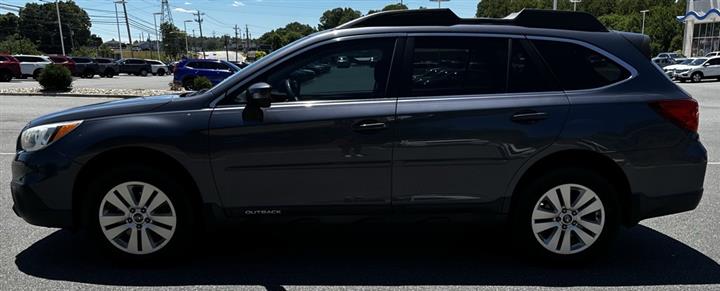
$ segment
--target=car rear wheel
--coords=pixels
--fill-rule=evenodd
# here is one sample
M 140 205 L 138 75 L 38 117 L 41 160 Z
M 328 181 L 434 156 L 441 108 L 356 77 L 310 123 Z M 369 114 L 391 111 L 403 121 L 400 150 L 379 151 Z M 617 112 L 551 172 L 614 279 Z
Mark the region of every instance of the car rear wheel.
M 143 69 L 143 70 L 140 71 L 139 75 L 145 77 L 148 75 L 148 71 Z
M 164 76 L 165 74 L 165 70 L 161 69 L 160 68 L 157 72 L 157 75 L 160 76 Z
M 111 78 L 115 75 L 115 72 L 111 69 L 106 69 L 104 73 L 104 77 Z
M 40 75 L 43 71 L 43 69 L 38 69 L 33 72 L 33 77 L 36 81 L 38 79 Z
M 0 82 L 9 82 L 12 80 L 13 76 L 13 74 L 7 71 L 4 71 L 0 72 Z
M 94 199 L 87 207 L 88 229 L 104 249 L 113 255 L 125 259 L 142 259 L 175 254 L 186 247 L 193 229 L 193 219 L 187 194 L 181 186 L 177 185 L 173 178 L 150 167 L 129 165 L 117 167 L 101 175 L 89 188 L 89 193 Z
M 550 172 L 534 179 L 516 198 L 519 199 L 513 210 L 514 230 L 519 242 L 534 255 L 550 259 L 554 262 L 563 261 L 581 262 L 597 255 L 607 248 L 619 225 L 619 215 L 617 211 L 616 192 L 609 181 L 594 171 L 581 168 L 568 168 Z
M 182 83 L 184 88 L 189 91 L 191 91 L 195 90 L 193 86 L 194 80 L 194 78 L 190 77 L 186 77 L 188 78 L 183 79 Z

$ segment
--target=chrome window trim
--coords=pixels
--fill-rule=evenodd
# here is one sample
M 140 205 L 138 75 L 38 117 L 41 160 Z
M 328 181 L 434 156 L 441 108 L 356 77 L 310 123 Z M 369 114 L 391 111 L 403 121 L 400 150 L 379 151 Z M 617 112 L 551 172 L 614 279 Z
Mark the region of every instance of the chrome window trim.
M 398 98 L 381 98 L 359 99 L 326 100 L 315 100 L 297 101 L 278 103 L 273 105 L 269 108 L 310 108 L 320 106 L 348 105 L 357 104 L 372 104 L 391 103 L 395 103 Z M 244 109 L 246 105 L 242 105 L 224 106 L 220 106 L 213 108 L 207 108 L 220 111 Z
M 594 51 L 612 60 L 630 72 L 630 76 L 626 79 L 609 84 L 604 86 L 593 88 L 573 90 L 563 90 L 567 94 L 574 94 L 597 91 L 604 90 L 627 82 L 635 78 L 639 75 L 638 71 L 632 66 L 623 60 L 608 52 L 607 51 L 589 43 L 583 41 L 572 39 L 553 37 L 526 35 L 527 39 L 532 40 L 539 40 L 563 42 L 576 44 Z
M 300 49 L 296 50 L 288 55 L 272 63 L 264 68 L 260 68 L 247 77 L 224 92 L 220 93 L 218 97 L 212 101 L 209 105 L 210 108 L 221 108 L 235 105 L 229 105 L 223 106 L 217 105 L 222 99 L 226 97 L 227 92 L 235 90 L 243 86 L 252 80 L 270 70 L 299 55 L 308 51 L 327 44 L 344 41 L 349 41 L 361 39 L 392 37 L 398 38 L 407 36 L 407 33 L 391 32 L 393 33 L 381 33 L 360 35 L 342 36 L 324 40 L 310 44 Z M 285 103 L 304 102 L 306 101 L 293 101 Z M 393 48 L 393 52 L 397 44 L 397 42 Z

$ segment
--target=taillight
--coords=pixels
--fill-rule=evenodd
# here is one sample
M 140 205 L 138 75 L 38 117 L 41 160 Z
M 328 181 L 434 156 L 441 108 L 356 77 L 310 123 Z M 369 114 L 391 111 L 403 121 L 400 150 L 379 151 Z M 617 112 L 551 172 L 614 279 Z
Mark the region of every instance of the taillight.
M 699 109 L 697 101 L 693 99 L 684 99 L 680 100 L 665 100 L 653 102 L 651 104 L 656 111 L 679 126 L 693 132 L 697 132 L 699 124 Z

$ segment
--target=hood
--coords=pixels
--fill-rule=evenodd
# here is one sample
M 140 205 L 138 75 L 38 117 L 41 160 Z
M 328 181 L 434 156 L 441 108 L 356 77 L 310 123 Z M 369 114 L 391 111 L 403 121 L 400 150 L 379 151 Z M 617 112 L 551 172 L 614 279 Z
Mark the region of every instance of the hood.
M 101 117 L 147 112 L 155 109 L 170 102 L 173 99 L 179 97 L 176 95 L 166 95 L 162 96 L 143 97 L 118 100 L 101 103 L 86 105 L 48 114 L 37 118 L 28 123 L 28 127 L 57 122 L 76 120 L 83 120 Z

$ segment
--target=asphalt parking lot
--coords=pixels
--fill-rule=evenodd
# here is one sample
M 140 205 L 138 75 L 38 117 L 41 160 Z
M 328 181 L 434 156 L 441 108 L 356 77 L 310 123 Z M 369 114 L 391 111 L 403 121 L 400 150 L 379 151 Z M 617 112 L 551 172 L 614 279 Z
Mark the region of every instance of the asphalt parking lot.
M 296 226 L 249 231 L 239 229 L 198 236 L 197 254 L 162 267 L 133 264 L 117 264 L 89 249 L 81 237 L 68 231 L 31 226 L 13 214 L 9 187 L 11 162 L 17 135 L 26 122 L 42 114 L 70 107 L 109 100 L 100 98 L 0 96 L 0 290 L 114 289 L 120 286 L 139 287 L 174 287 L 185 290 L 207 289 L 303 290 L 354 288 L 370 290 L 393 289 L 402 286 L 404 290 L 544 289 L 548 287 L 607 288 L 633 290 L 720 290 L 720 134 L 720 82 L 705 82 L 696 84 L 682 84 L 701 104 L 700 134 L 710 156 L 705 185 L 705 194 L 698 209 L 685 213 L 643 221 L 640 225 L 622 231 L 609 254 L 591 264 L 579 267 L 542 265 L 515 255 L 502 230 L 457 226 L 452 227 L 428 225 L 403 227 L 375 225 Z
M 169 85 L 172 81 L 172 75 L 158 76 L 149 75 L 145 77 L 122 74 L 111 78 L 101 78 L 96 75 L 93 79 L 74 78 L 73 85 L 74 88 L 114 89 L 138 89 L 165 90 L 169 89 Z M 40 87 L 39 83 L 35 80 L 31 78 L 25 79 L 14 79 L 9 82 L 0 82 L 0 89 L 7 88 L 31 88 Z

